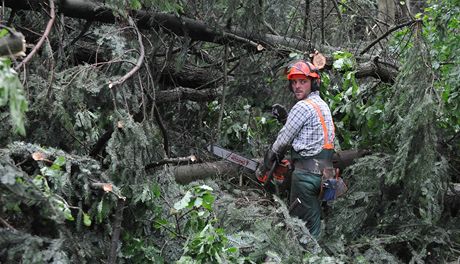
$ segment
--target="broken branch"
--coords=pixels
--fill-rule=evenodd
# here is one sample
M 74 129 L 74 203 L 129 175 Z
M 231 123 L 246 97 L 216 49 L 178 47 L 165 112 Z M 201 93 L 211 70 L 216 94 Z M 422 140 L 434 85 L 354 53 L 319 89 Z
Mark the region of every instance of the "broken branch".
M 55 11 L 54 2 L 53 0 L 49 0 L 50 8 L 50 19 L 47 24 L 45 31 L 43 35 L 33 49 L 21 63 L 15 67 L 15 70 L 18 70 L 23 66 L 28 63 L 28 62 L 40 48 L 43 44 L 45 40 L 48 36 L 51 31 L 53 25 L 55 20 Z
M 362 55 L 366 53 L 368 51 L 376 44 L 384 38 L 386 37 L 393 32 L 397 30 L 406 26 L 409 26 L 417 22 L 420 22 L 421 24 L 421 20 L 414 20 L 398 25 L 397 25 L 391 28 L 386 32 L 376 39 L 359 53 Z
M 135 30 L 137 34 L 140 50 L 140 55 L 136 64 L 129 72 L 118 80 L 114 82 L 109 82 L 109 88 L 112 88 L 117 85 L 121 85 L 123 83 L 132 76 L 139 70 L 143 63 L 145 55 L 145 51 L 144 46 L 142 40 L 142 36 L 139 30 L 131 17 L 130 16 L 128 20 L 131 27 L 132 26 Z

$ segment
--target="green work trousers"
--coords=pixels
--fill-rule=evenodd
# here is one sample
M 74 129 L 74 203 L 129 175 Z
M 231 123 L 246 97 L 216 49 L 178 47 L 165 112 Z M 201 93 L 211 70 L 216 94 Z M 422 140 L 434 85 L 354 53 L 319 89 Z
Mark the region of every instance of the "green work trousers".
M 302 170 L 294 170 L 292 177 L 290 198 L 291 204 L 298 198 L 301 204 L 297 204 L 292 210 L 291 214 L 298 217 L 306 222 L 306 225 L 312 236 L 318 239 L 321 229 L 321 207 L 319 197 L 321 180 L 321 176 L 316 174 L 312 174 Z
M 295 169 L 292 175 L 290 199 L 290 203 L 293 204 L 298 197 L 301 203 L 292 208 L 291 214 L 298 217 L 306 222 L 306 225 L 311 235 L 317 239 L 320 235 L 321 229 L 321 202 L 319 197 L 321 186 L 321 175 L 316 174 L 300 169 Z M 332 159 L 333 150 L 324 150 L 314 157 L 302 157 L 293 151 L 292 156 L 293 160 L 314 158 L 321 159 Z

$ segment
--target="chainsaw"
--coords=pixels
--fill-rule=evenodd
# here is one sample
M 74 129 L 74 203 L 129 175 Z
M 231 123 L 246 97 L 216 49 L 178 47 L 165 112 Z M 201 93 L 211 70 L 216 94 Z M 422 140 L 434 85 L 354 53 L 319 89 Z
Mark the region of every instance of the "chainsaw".
M 270 170 L 266 171 L 261 174 L 256 173 L 256 177 L 259 183 L 264 187 L 270 183 L 273 183 L 276 189 L 277 194 L 278 192 L 278 186 L 280 186 L 287 183 L 289 175 L 292 171 L 292 167 L 290 162 L 286 158 L 278 163 L 274 162 Z M 248 158 L 226 149 L 216 145 L 209 145 L 207 148 L 209 152 L 213 153 L 213 154 L 226 160 L 244 167 L 255 172 L 260 168 L 263 168 L 263 164 L 255 160 Z

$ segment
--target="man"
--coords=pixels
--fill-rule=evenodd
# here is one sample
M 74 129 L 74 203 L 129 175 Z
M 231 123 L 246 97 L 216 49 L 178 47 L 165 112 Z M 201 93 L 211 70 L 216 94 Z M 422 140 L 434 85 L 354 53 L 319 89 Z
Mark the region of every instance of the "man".
M 265 170 L 269 170 L 274 162 L 280 161 L 288 149 L 292 146 L 292 159 L 295 169 L 292 175 L 290 199 L 291 204 L 299 198 L 300 202 L 292 210 L 292 214 L 304 220 L 310 232 L 315 238 L 319 237 L 321 229 L 321 208 L 320 203 L 321 179 L 325 169 L 332 168 L 333 143 L 334 139 L 334 125 L 329 107 L 321 98 L 319 93 L 320 85 L 320 76 L 317 68 L 311 63 L 301 60 L 293 63 L 287 69 L 287 78 L 289 82 L 289 87 L 298 101 L 290 111 L 285 124 L 278 134 L 276 141 L 267 152 L 264 159 Z

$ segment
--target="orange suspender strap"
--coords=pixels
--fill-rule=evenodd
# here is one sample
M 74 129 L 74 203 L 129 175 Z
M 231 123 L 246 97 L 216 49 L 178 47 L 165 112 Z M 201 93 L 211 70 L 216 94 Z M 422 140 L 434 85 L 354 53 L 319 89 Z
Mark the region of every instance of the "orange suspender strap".
M 325 122 L 324 117 L 319 106 L 310 99 L 306 99 L 305 102 L 311 105 L 316 111 L 321 123 L 323 130 L 324 140 L 324 144 L 323 148 L 326 149 L 334 149 L 334 147 L 333 143 L 329 142 L 328 134 L 328 130 Z M 334 135 L 334 131 L 332 131 L 333 136 Z

